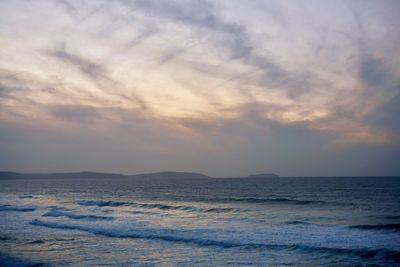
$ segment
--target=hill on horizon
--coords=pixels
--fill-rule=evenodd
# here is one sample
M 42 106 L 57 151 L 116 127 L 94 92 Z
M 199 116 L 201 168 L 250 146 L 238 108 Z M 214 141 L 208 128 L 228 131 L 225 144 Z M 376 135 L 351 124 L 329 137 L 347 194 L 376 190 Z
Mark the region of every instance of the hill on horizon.
M 77 178 L 81 179 L 94 178 L 124 178 L 122 177 L 131 178 L 137 177 L 140 178 L 213 178 L 211 177 L 200 173 L 190 172 L 178 172 L 172 171 L 160 172 L 144 173 L 129 175 L 113 173 L 106 173 L 85 171 L 81 172 L 71 172 L 49 173 L 22 173 L 7 171 L 0 171 L 0 179 L 7 179 L 30 178 L 57 178 L 55 179 L 64 178 Z

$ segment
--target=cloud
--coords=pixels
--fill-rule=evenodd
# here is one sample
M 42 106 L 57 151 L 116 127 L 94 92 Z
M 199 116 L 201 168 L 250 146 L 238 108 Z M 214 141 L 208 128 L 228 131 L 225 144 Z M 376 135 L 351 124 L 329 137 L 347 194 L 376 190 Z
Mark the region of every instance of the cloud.
M 58 49 L 47 51 L 47 54 L 77 69 L 84 76 L 90 79 L 91 82 L 97 86 L 97 88 L 102 89 L 104 93 L 111 95 L 115 98 L 116 97 L 135 103 L 143 110 L 147 109 L 147 106 L 143 98 L 132 92 L 131 89 L 130 94 L 126 94 L 126 90 L 123 85 L 119 82 L 111 78 L 111 76 L 104 65 L 92 61 L 77 54 L 71 53 L 66 51 L 65 44 L 62 44 Z
M 127 42 L 124 48 L 126 49 L 130 49 L 134 47 L 139 45 L 156 34 L 157 34 L 158 30 L 156 28 L 152 27 L 152 28 L 145 29 L 144 31 L 140 33 L 136 36 L 131 39 L 131 40 Z
M 372 87 L 381 86 L 387 86 L 387 82 L 388 76 L 383 64 L 381 60 L 370 58 L 365 58 L 361 63 L 360 73 L 360 77 L 367 85 Z
M 251 41 L 251 37 L 244 26 L 237 23 L 224 21 L 217 15 L 215 7 L 210 3 L 206 1 L 194 0 L 185 5 L 172 1 L 123 1 L 123 3 L 134 8 L 139 8 L 155 16 L 159 16 L 181 23 L 186 26 L 191 26 L 208 29 L 214 35 L 214 42 L 228 50 L 230 59 L 239 61 L 243 64 L 256 68 L 261 74 L 256 82 L 259 85 L 267 88 L 277 86 L 282 90 L 287 90 L 290 96 L 295 97 L 302 94 L 310 89 L 310 85 L 309 81 L 312 80 L 311 73 L 296 73 L 287 70 L 265 54 L 261 55 L 257 52 L 257 48 Z M 170 59 L 188 49 L 184 48 L 171 53 L 167 53 L 161 60 L 162 63 Z M 239 77 L 235 76 L 229 77 L 227 81 L 235 80 Z
M 396 119 L 400 80 L 398 59 L 400 36 L 397 32 L 399 4 L 391 1 L 341 2 L 322 4 L 317 1 L 302 3 L 287 3 L 279 1 L 256 1 L 249 3 L 238 1 L 173 0 L 161 1 L 149 0 L 85 2 L 67 1 L 16 2 L 7 0 L 0 3 L 3 30 L 0 34 L 0 81 L 1 121 L 25 127 L 59 128 L 67 132 L 83 127 L 105 132 L 113 130 L 105 146 L 110 146 L 115 138 L 132 144 L 131 149 L 139 148 L 148 160 L 159 155 L 172 155 L 174 165 L 181 160 L 193 167 L 199 159 L 204 164 L 217 164 L 207 159 L 206 153 L 226 158 L 222 165 L 228 166 L 233 162 L 246 162 L 246 168 L 255 167 L 252 160 L 261 166 L 265 164 L 260 157 L 279 165 L 278 156 L 290 158 L 292 163 L 301 157 L 296 149 L 315 154 L 320 147 L 338 146 L 350 152 L 364 146 L 375 150 L 397 145 L 399 138 L 398 124 Z M 296 144 L 297 134 L 301 140 L 305 144 Z M 172 144 L 180 148 L 174 153 Z M 92 137 L 100 142 L 101 137 Z
M 108 79 L 108 74 L 105 68 L 101 65 L 93 62 L 80 56 L 65 51 L 65 47 L 63 46 L 59 49 L 47 52 L 49 55 L 77 68 L 82 74 L 89 77 L 94 80 L 99 79 Z
M 90 123 L 94 121 L 95 119 L 99 119 L 101 117 L 100 116 L 99 112 L 95 108 L 87 106 L 55 106 L 50 109 L 51 114 L 56 118 L 70 122 L 85 123 Z
M 164 64 L 175 59 L 176 58 L 180 55 L 191 49 L 199 44 L 200 43 L 194 43 L 187 46 L 178 48 L 171 49 L 167 51 L 162 53 L 158 63 L 159 65 L 159 66 Z

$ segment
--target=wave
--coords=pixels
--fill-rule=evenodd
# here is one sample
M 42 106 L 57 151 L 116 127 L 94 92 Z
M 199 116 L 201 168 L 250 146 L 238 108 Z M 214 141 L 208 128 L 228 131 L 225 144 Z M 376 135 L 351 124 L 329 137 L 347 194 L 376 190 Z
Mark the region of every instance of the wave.
M 284 222 L 284 224 L 291 225 L 312 225 L 312 223 L 302 221 L 298 221 L 294 220 L 296 221 L 288 221 Z
M 350 203 L 338 202 L 332 201 L 316 200 L 298 199 L 282 197 L 201 197 L 199 196 L 195 197 L 182 195 L 184 196 L 176 196 L 176 199 L 180 200 L 185 199 L 189 201 L 204 202 L 211 202 L 211 203 L 215 202 L 228 203 L 232 202 L 255 203 L 276 204 L 299 205 L 318 205 L 341 206 L 355 206 L 360 204 Z
M 239 211 L 239 209 L 225 207 L 203 208 L 191 206 L 181 205 L 170 205 L 159 203 L 148 203 L 126 202 L 106 201 L 92 200 L 83 200 L 78 202 L 79 205 L 90 206 L 97 206 L 101 207 L 108 206 L 114 207 L 121 206 L 129 206 L 138 207 L 146 209 L 174 210 L 179 210 L 193 212 L 217 212 L 215 213 L 224 212 L 228 212 Z
M 254 197 L 238 198 L 233 198 L 229 197 L 225 198 L 217 197 L 219 198 L 215 198 L 199 199 L 201 200 L 211 202 L 235 202 L 256 203 L 267 203 L 274 204 L 272 203 L 281 204 L 302 205 L 317 205 L 325 204 L 329 203 L 325 201 L 313 200 L 304 200 L 285 198 L 258 198 Z M 337 204 L 339 203 L 335 203 L 333 204 Z
M 400 230 L 400 224 L 380 224 L 376 225 L 355 225 L 347 226 L 346 228 L 356 229 L 367 230 Z M 287 221 L 283 223 L 289 225 L 306 225 L 325 226 L 330 226 L 328 225 L 321 224 L 317 224 L 301 221 Z
M 78 214 L 72 213 L 74 212 L 64 210 L 59 208 L 54 208 L 49 211 L 43 214 L 42 216 L 47 217 L 67 217 L 71 219 L 84 220 L 113 220 L 113 217 L 100 216 L 94 215 Z
M 150 229 L 132 230 L 128 230 L 124 231 L 111 229 L 95 228 L 83 225 L 74 225 L 61 223 L 51 222 L 47 222 L 36 219 L 30 222 L 31 225 L 41 226 L 49 228 L 61 229 L 74 230 L 78 230 L 88 232 L 93 234 L 102 235 L 110 237 L 127 238 L 155 239 L 167 241 L 173 241 L 178 242 L 189 243 L 204 246 L 216 246 L 226 248 L 236 247 L 239 246 L 243 246 L 243 244 L 238 244 L 230 242 L 189 237 L 174 235 L 176 231 L 164 229 L 164 231 L 157 229 L 158 230 Z
M 131 210 L 127 211 L 124 212 L 131 214 L 137 214 L 135 215 L 139 214 L 154 215 L 159 215 L 159 213 L 149 211 L 135 210 Z
M 8 241 L 12 240 L 12 239 L 6 236 L 0 236 L 0 241 Z
M 151 209 L 172 210 L 179 210 L 193 212 L 206 212 L 204 213 L 213 212 L 219 213 L 222 212 L 227 212 L 238 211 L 238 209 L 225 207 L 219 208 L 218 207 L 212 208 L 203 208 L 191 206 L 181 205 L 169 205 L 157 203 L 131 203 L 132 206 Z
M 38 208 L 31 206 L 17 206 L 5 205 L 1 205 L 0 207 L 0 211 L 12 211 L 25 212 L 29 212 L 34 211 Z
M 354 225 L 349 227 L 351 228 L 365 230 L 395 230 L 399 231 L 400 229 L 400 224 L 379 224 L 377 225 Z
M 78 202 L 79 205 L 86 206 L 96 206 L 103 207 L 107 206 L 114 207 L 126 205 L 128 204 L 128 202 L 112 201 L 93 200 L 92 200 L 82 200 Z
M 30 199 L 37 198 L 35 196 L 31 195 L 22 195 L 18 197 L 21 199 Z
M 399 220 L 400 219 L 400 215 L 392 215 L 394 216 L 389 216 L 383 217 L 386 219 L 395 220 Z
M 14 257 L 0 253 L 0 266 L 27 267 L 31 267 L 48 266 L 50 266 L 44 263 L 31 262 Z
M 367 259 L 379 260 L 383 260 L 388 261 L 399 263 L 400 261 L 400 252 L 383 248 L 379 249 L 358 249 L 336 248 L 318 247 L 314 247 L 299 245 L 295 245 L 294 248 L 299 250 L 312 252 L 313 253 L 317 252 L 321 253 L 344 254 L 352 255 Z
M 145 229 L 136 229 L 122 230 L 107 228 L 98 228 L 85 225 L 77 225 L 52 222 L 47 222 L 36 219 L 30 222 L 31 225 L 40 226 L 49 228 L 84 231 L 92 234 L 120 238 L 135 238 L 166 241 L 183 243 L 200 246 L 211 246 L 229 249 L 239 247 L 243 249 L 275 249 L 298 250 L 308 253 L 321 253 L 344 254 L 348 254 L 370 259 L 383 260 L 389 260 L 397 262 L 400 262 L 400 252 L 386 249 L 362 249 L 336 248 L 313 246 L 309 246 L 301 244 L 288 245 L 284 244 L 270 244 L 251 242 L 247 242 L 232 240 L 227 240 L 209 239 L 191 235 L 198 233 L 197 231 L 169 229 L 153 229 L 149 228 Z M 203 233 L 201 236 L 205 236 Z
M 224 248 L 229 248 L 242 246 L 253 247 L 270 247 L 270 245 L 253 243 L 238 243 L 230 241 L 205 239 L 181 235 L 186 231 L 171 230 L 169 229 L 139 229 L 121 230 L 106 228 L 97 228 L 84 225 L 75 225 L 62 223 L 41 221 L 41 220 L 36 219 L 30 222 L 31 225 L 41 226 L 51 228 L 73 230 L 80 230 L 94 234 L 108 236 L 110 237 L 127 238 L 158 239 L 159 240 L 180 242 L 193 244 L 203 246 L 216 246 Z
M 46 242 L 42 240 L 35 240 L 27 243 L 30 244 L 43 244 Z

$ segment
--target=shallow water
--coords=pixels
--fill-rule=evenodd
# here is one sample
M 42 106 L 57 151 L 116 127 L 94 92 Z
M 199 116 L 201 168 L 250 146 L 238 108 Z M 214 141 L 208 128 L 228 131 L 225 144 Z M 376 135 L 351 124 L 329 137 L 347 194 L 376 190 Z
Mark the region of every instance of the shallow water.
M 334 266 L 375 265 L 400 265 L 400 178 L 392 177 L 349 178 L 255 178 L 183 179 L 129 178 L 107 179 L 34 179 L 0 180 L 0 265 L 11 266 L 29 266 L 33 264 L 55 266 L 170 266 L 277 265 L 281 266 L 304 265 Z

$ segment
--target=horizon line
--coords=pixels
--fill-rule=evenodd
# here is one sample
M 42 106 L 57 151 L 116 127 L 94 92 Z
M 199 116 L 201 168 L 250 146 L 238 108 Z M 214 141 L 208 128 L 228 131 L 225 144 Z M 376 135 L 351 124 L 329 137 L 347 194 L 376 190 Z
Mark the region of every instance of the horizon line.
M 3 173 L 11 173 L 23 175 L 43 175 L 66 174 L 75 174 L 84 173 L 103 174 L 115 175 L 128 176 L 137 176 L 149 174 L 174 173 L 184 173 L 197 174 L 205 176 L 209 178 L 263 178 L 262 176 L 258 177 L 248 177 L 254 175 L 260 175 L 265 174 L 266 178 L 350 178 L 354 178 L 383 177 L 400 177 L 400 174 L 396 175 L 306 175 L 296 176 L 286 175 L 282 176 L 278 174 L 274 173 L 261 173 L 249 174 L 246 176 L 212 176 L 205 174 L 201 172 L 189 171 L 152 171 L 133 174 L 120 173 L 114 172 L 87 171 L 77 171 L 43 172 L 22 172 L 6 170 L 0 170 L 0 174 Z M 272 176 L 267 177 L 269 175 L 276 175 Z

